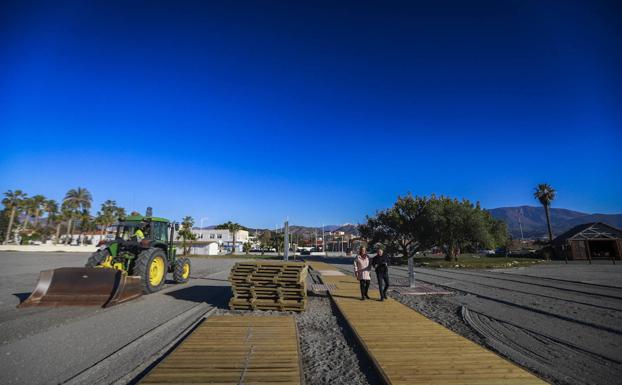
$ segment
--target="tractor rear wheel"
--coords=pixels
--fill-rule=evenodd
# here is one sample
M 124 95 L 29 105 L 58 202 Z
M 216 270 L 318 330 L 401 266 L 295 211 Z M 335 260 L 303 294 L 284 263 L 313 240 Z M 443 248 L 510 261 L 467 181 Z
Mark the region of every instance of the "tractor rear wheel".
M 141 283 L 143 288 L 143 292 L 147 294 L 159 291 L 163 286 L 165 282 L 168 269 L 166 255 L 163 250 L 156 248 L 151 248 L 141 252 L 136 259 L 134 270 L 134 275 L 141 276 Z
M 183 258 L 177 258 L 175 262 L 174 275 L 174 279 L 176 283 L 184 283 L 188 282 L 190 276 L 191 268 L 191 264 L 189 258 L 181 257 Z
M 99 265 L 101 263 L 110 255 L 109 251 L 107 249 L 103 249 L 95 252 L 91 254 L 91 255 L 88 259 L 86 265 L 85 263 L 85 267 L 95 267 Z

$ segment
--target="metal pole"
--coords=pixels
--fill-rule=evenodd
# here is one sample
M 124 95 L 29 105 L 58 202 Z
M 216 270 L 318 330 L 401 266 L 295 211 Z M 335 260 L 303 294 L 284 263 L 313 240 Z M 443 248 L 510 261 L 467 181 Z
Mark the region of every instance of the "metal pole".
M 289 232 L 288 221 L 285 221 L 284 226 L 284 261 L 288 261 L 289 255 Z
M 522 213 L 522 209 L 519 210 L 518 220 L 520 229 L 521 237 L 521 242 L 524 243 L 524 239 L 522 226 L 521 219 Z
M 408 269 L 409 283 L 409 287 L 411 288 L 415 288 L 415 281 L 414 262 L 414 257 L 410 257 L 409 259 L 408 257 Z
M 327 256 L 326 252 L 325 241 L 325 237 L 324 226 L 322 223 L 322 248 L 325 257 Z

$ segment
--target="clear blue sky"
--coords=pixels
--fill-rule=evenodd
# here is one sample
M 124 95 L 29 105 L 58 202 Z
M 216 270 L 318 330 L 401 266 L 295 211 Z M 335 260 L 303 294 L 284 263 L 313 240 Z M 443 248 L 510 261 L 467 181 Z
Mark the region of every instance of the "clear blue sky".
M 478 200 L 487 208 L 538 203 L 532 198 L 533 186 L 545 181 L 559 191 L 555 206 L 591 212 L 622 212 L 622 3 L 618 1 L 433 1 L 324 2 L 86 1 L 3 1 L 0 10 L 0 189 L 19 189 L 61 199 L 67 189 L 82 186 L 92 191 L 96 208 L 104 199 L 114 199 L 130 210 L 153 206 L 156 214 L 177 218 L 190 214 L 211 224 L 233 219 L 249 226 L 274 226 L 288 216 L 293 223 L 312 225 L 363 221 L 365 215 L 390 205 L 398 194 L 444 194 Z

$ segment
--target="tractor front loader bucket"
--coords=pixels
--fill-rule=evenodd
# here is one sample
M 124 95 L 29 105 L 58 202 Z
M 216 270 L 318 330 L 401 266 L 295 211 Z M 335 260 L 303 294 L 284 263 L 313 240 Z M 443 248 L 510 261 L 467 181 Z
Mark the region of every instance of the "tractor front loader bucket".
M 46 306 L 58 307 L 63 306 L 94 306 L 107 307 L 139 297 L 142 293 L 140 277 L 130 276 L 119 270 L 108 268 L 67 268 L 52 269 L 40 272 L 39 280 L 35 289 L 29 297 L 17 307 Z

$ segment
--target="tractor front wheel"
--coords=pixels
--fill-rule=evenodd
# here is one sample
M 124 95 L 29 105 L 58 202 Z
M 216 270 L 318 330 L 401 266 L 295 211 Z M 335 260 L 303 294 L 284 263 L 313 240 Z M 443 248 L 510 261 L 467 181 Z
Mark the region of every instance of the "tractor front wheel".
M 165 282 L 168 269 L 166 255 L 160 248 L 151 248 L 141 252 L 137 257 L 134 271 L 134 275 L 140 276 L 143 288 L 143 292 L 147 294 L 159 291 L 163 286 Z
M 175 282 L 180 283 L 187 283 L 190 277 L 191 268 L 191 264 L 189 258 L 181 257 L 183 258 L 177 258 L 175 262 L 174 277 Z
M 85 263 L 85 267 L 95 267 L 106 260 L 106 258 L 111 255 L 107 249 L 103 249 L 95 252 L 89 257 L 86 264 Z

